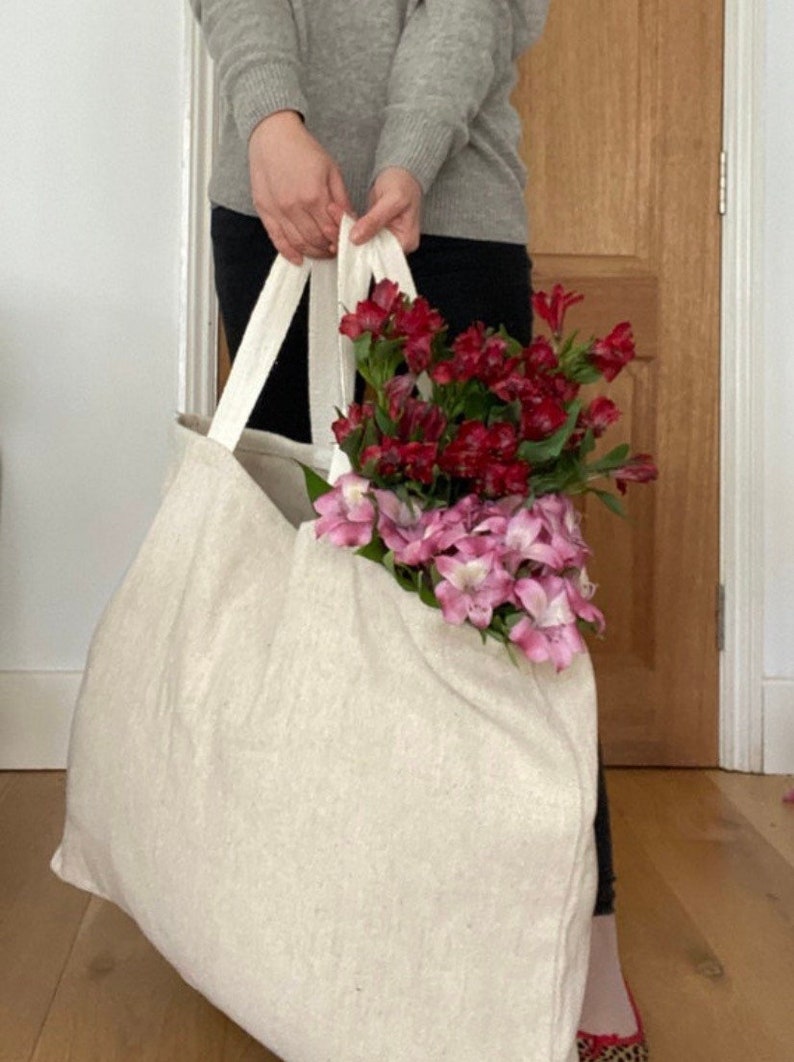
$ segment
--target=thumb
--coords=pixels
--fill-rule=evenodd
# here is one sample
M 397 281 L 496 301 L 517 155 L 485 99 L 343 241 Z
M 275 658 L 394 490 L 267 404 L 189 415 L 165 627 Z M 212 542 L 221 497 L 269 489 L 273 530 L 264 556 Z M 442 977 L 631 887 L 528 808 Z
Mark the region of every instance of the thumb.
M 399 204 L 389 197 L 382 197 L 374 202 L 367 213 L 356 223 L 351 231 L 351 241 L 356 244 L 362 244 L 373 238 L 376 234 L 389 225 L 400 212 Z

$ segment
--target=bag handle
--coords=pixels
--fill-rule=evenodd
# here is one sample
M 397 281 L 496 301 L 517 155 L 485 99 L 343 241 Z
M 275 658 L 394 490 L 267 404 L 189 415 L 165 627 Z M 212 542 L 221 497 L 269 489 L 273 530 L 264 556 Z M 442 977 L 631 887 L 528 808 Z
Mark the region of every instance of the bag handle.
M 339 313 L 354 309 L 358 301 L 366 297 L 372 276 L 378 281 L 386 277 L 395 280 L 412 299 L 417 293 L 405 255 L 393 234 L 385 230 L 360 247 L 349 241 L 353 220 L 345 216 L 340 229 L 339 253 L 336 259 L 316 260 L 305 258 L 301 267 L 277 256 L 252 313 L 207 435 L 233 452 L 256 401 L 269 376 L 310 276 L 311 280 L 309 318 L 309 396 L 313 444 L 334 448 L 330 427 L 334 406 L 344 409 L 354 397 L 355 363 L 352 343 L 338 332 Z

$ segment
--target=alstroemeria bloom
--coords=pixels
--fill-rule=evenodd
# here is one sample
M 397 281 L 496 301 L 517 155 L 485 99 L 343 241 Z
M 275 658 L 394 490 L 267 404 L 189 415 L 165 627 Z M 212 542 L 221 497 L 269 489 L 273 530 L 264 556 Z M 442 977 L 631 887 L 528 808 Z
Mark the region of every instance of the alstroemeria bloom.
M 375 506 L 370 490 L 371 484 L 369 480 L 354 473 L 347 473 L 338 479 L 332 490 L 315 499 L 314 508 L 321 515 L 315 525 L 315 536 L 328 538 L 335 546 L 354 547 L 363 546 L 370 542 L 375 522 Z
M 622 494 L 626 493 L 628 481 L 641 483 L 653 481 L 658 478 L 658 469 L 650 454 L 642 453 L 632 456 L 625 465 L 610 474 L 615 478 L 619 490 Z
M 594 584 L 589 579 L 585 568 L 566 579 L 568 590 L 569 601 L 576 616 L 595 625 L 599 633 L 603 633 L 605 626 L 604 614 L 591 601 L 596 589 Z
M 563 331 L 565 314 L 571 306 L 583 300 L 584 295 L 578 293 L 566 291 L 560 283 L 554 285 L 551 294 L 541 291 L 534 294 L 532 300 L 532 304 L 535 314 L 547 323 L 555 337 L 560 337 Z
M 444 521 L 444 510 L 423 511 L 417 506 L 412 507 L 399 499 L 393 492 L 386 490 L 375 490 L 379 511 L 377 529 L 386 547 L 394 552 L 395 560 L 399 563 L 415 567 L 428 563 L 440 549 L 439 541 L 448 531 Z
M 569 497 L 554 493 L 541 496 L 535 503 L 532 511 L 542 519 L 546 525 L 550 544 L 557 552 L 561 560 L 561 567 L 582 568 L 590 554 L 589 549 L 582 536 L 579 516 Z
M 524 560 L 555 568 L 563 568 L 564 559 L 559 550 L 548 542 L 546 523 L 534 511 L 534 506 L 532 510 L 522 509 L 508 520 L 505 528 L 504 539 L 506 547 L 510 551 L 508 565 L 516 570 Z
M 629 362 L 635 358 L 636 353 L 634 340 L 630 323 L 626 321 L 619 324 L 603 339 L 595 342 L 590 356 L 593 363 L 607 381 L 611 382 Z
M 576 625 L 576 617 L 571 607 L 566 580 L 556 576 L 548 576 L 535 579 L 522 579 L 515 582 L 514 593 L 516 598 L 528 614 L 511 629 L 510 640 L 519 646 L 526 657 L 533 662 L 552 661 L 558 671 L 570 665 L 576 653 L 584 651 L 584 643 Z
M 493 609 L 509 600 L 514 582 L 511 576 L 498 562 L 496 555 L 492 551 L 479 556 L 438 556 L 435 563 L 442 580 L 435 588 L 435 595 L 441 606 L 444 619 L 454 625 L 463 624 L 466 620 L 479 629 L 487 628 L 492 619 Z

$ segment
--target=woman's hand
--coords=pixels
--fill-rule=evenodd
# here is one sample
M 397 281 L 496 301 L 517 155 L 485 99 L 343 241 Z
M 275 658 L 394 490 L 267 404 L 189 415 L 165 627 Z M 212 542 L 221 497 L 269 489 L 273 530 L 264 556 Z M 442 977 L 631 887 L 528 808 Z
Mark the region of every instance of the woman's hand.
M 408 170 L 398 167 L 390 167 L 383 170 L 376 179 L 370 192 L 368 212 L 354 226 L 351 232 L 351 240 L 357 244 L 364 243 L 384 228 L 388 228 L 397 238 L 405 252 L 409 253 L 419 247 L 422 195 L 422 188 L 418 181 Z
M 256 126 L 249 140 L 249 165 L 254 206 L 273 244 L 285 258 L 300 266 L 304 255 L 316 258 L 332 257 L 337 250 L 339 223 L 337 219 L 344 213 L 353 212 L 340 170 L 332 158 L 306 129 L 299 115 L 293 111 L 280 111 L 269 116 Z

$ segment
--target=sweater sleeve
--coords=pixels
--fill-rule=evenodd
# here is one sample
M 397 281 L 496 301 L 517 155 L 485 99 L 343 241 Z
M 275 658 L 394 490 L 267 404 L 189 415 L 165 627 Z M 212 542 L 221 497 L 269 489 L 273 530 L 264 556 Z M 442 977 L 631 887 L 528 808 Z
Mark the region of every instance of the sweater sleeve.
M 386 108 L 374 168 L 375 175 L 388 166 L 400 166 L 410 171 L 427 192 L 445 161 L 468 143 L 470 126 L 504 66 L 510 64 L 539 37 L 544 26 L 549 0 L 413 0 L 391 70 Z
M 220 94 L 230 107 L 241 138 L 246 141 L 257 124 L 271 113 L 289 109 L 306 115 L 306 103 L 300 82 L 300 64 L 297 30 L 289 0 L 188 0 L 203 32 L 210 55 L 216 64 Z

